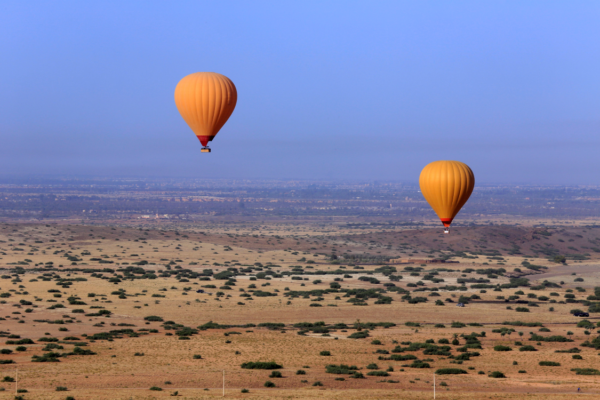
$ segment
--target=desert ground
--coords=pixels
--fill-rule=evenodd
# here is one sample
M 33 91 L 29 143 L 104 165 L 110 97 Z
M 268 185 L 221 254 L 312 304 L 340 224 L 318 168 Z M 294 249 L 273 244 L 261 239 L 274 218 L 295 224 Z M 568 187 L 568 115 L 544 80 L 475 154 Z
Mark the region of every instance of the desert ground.
M 154 399 L 178 396 L 185 399 L 223 397 L 239 398 L 342 399 L 376 398 L 433 399 L 435 378 L 436 399 L 570 399 L 577 395 L 600 398 L 600 340 L 598 335 L 600 288 L 600 228 L 595 221 L 511 220 L 497 218 L 488 226 L 456 227 L 446 236 L 433 220 L 418 228 L 355 224 L 343 220 L 317 221 L 284 220 L 250 221 L 208 220 L 204 223 L 156 221 L 85 223 L 75 221 L 0 223 L 0 335 L 2 339 L 0 359 L 0 399 Z M 572 310 L 592 311 L 587 318 L 574 316 Z

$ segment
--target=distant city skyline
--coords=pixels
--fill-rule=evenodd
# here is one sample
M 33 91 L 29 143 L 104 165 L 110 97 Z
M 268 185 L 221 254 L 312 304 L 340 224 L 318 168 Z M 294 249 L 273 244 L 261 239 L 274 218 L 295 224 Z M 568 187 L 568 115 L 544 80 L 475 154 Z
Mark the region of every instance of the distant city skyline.
M 0 3 L 0 139 L 0 177 L 64 176 L 221 178 L 226 179 L 392 181 L 416 184 L 421 169 L 430 162 L 442 159 L 462 160 L 474 170 L 477 184 L 599 185 L 600 79 L 600 4 L 563 2 L 363 2 L 357 1 L 251 2 L 75 2 L 4 2 Z M 178 113 L 172 98 L 176 83 L 187 74 L 199 71 L 216 71 L 229 77 L 238 88 L 238 105 L 231 118 L 212 143 L 212 154 L 200 154 L 200 144 Z

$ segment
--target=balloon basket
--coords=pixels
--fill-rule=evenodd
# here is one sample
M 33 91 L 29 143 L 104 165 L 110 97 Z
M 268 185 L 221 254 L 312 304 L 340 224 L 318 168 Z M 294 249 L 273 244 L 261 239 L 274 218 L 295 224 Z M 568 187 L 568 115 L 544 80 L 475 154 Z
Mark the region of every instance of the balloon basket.
M 201 149 L 201 153 L 210 153 L 211 151 L 212 150 L 208 147 L 204 147 Z
M 444 234 L 449 234 L 449 228 L 444 228 Z

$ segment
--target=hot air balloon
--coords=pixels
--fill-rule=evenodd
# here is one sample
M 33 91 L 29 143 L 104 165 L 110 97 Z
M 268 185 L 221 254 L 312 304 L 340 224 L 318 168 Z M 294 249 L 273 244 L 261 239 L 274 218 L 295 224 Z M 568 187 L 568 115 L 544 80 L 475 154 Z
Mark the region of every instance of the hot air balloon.
M 180 80 L 175 89 L 175 103 L 181 115 L 200 141 L 203 147 L 201 152 L 211 152 L 207 142 L 212 141 L 231 115 L 236 105 L 237 99 L 237 89 L 231 80 L 223 75 L 212 72 L 198 72 L 188 75 Z
M 425 166 L 420 175 L 419 182 L 422 194 L 438 216 L 445 227 L 444 232 L 448 234 L 450 224 L 463 206 L 469 198 L 474 188 L 475 180 L 473 172 L 466 164 L 456 161 L 436 161 Z

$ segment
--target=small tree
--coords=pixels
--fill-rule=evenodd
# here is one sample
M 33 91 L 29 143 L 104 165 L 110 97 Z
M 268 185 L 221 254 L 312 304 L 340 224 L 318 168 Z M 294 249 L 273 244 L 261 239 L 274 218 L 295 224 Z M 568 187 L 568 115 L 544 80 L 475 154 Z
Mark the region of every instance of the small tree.
M 566 264 L 566 260 L 567 261 L 565 256 L 557 255 L 551 260 L 556 263 Z

